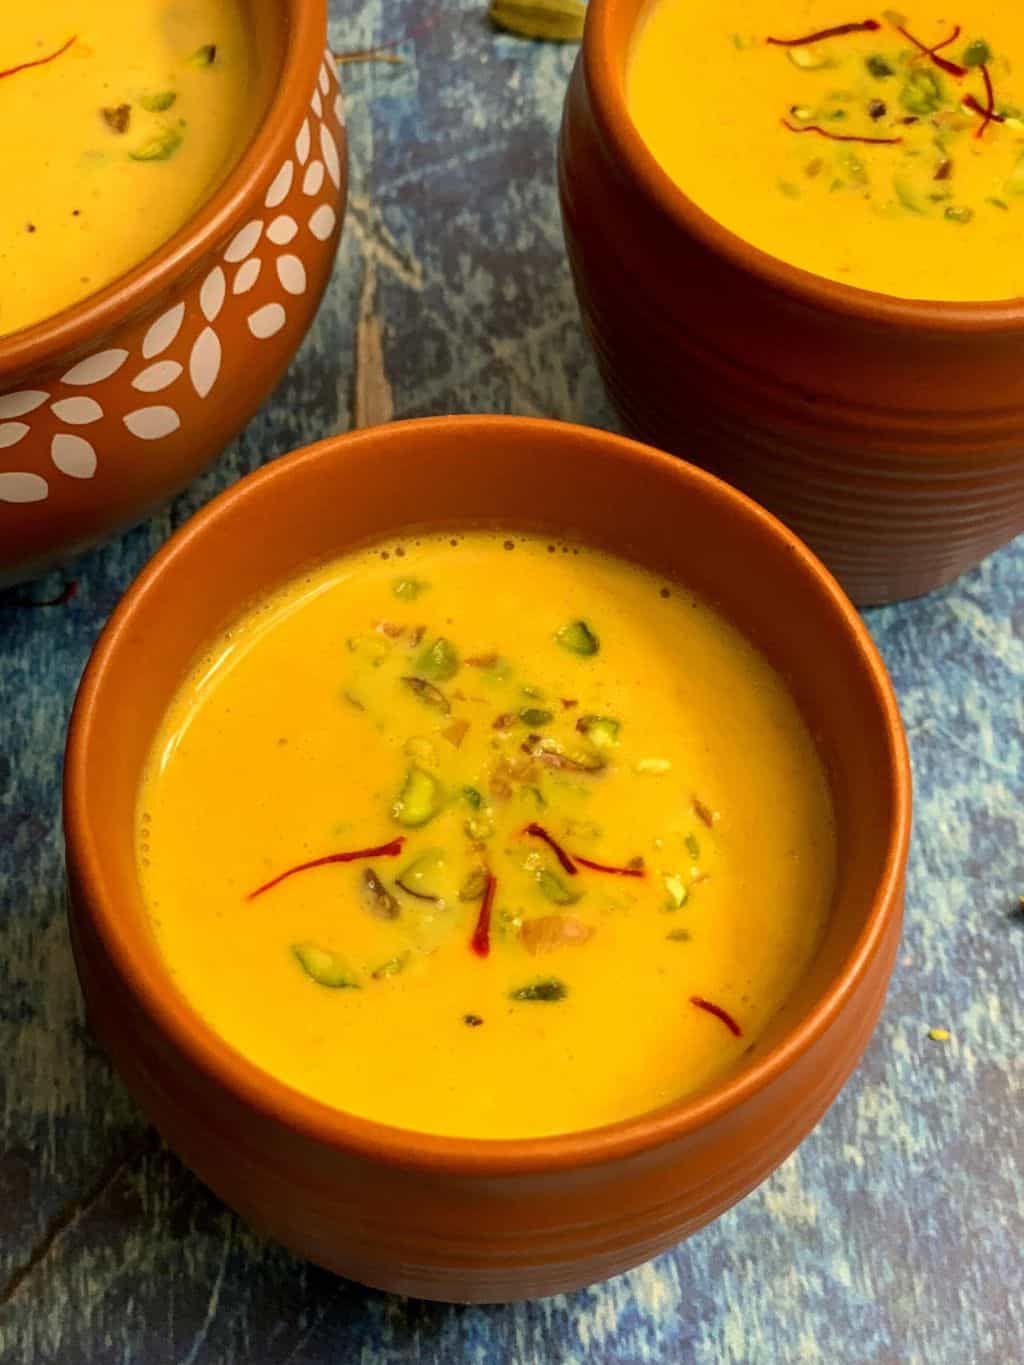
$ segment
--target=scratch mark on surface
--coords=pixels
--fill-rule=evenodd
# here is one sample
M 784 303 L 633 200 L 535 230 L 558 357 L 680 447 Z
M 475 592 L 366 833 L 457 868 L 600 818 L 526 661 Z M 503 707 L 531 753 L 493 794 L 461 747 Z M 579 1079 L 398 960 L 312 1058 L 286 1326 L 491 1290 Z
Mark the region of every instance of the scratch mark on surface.
M 231 1242 L 231 1232 L 229 1227 L 225 1232 L 223 1248 L 217 1272 L 209 1296 L 204 1320 L 196 1334 L 189 1352 L 182 1361 L 182 1365 L 194 1365 L 201 1349 L 205 1345 L 210 1328 L 216 1316 L 227 1265 Z
M 375 258 L 367 257 L 355 339 L 355 380 L 353 404 L 353 427 L 358 428 L 389 423 L 394 415 L 393 392 L 385 371 L 380 322 L 375 312 L 377 288 L 377 264 Z
M 123 1173 L 147 1155 L 157 1150 L 160 1142 L 154 1130 L 149 1130 L 126 1152 L 120 1153 L 103 1168 L 93 1185 L 80 1197 L 69 1201 L 58 1210 L 48 1223 L 41 1237 L 20 1266 L 16 1267 L 0 1290 L 0 1308 L 6 1308 L 35 1274 L 47 1264 L 66 1235 L 90 1214 Z

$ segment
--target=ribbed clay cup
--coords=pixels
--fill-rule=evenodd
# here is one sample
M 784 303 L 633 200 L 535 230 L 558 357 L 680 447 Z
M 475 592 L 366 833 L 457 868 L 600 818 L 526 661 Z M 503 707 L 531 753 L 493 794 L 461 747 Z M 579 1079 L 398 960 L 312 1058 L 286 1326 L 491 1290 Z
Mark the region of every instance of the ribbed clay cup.
M 501 1301 L 565 1291 L 626 1270 L 703 1226 L 760 1182 L 815 1125 L 863 1053 L 883 1001 L 899 936 L 909 827 L 910 779 L 904 736 L 886 673 L 857 613 L 816 559 L 778 522 L 733 489 L 686 463 L 604 432 L 527 419 L 475 417 L 404 422 L 332 439 L 267 465 L 214 500 L 161 549 L 114 612 L 86 670 L 71 724 L 64 777 L 70 931 L 90 1021 L 138 1103 L 185 1162 L 230 1205 L 292 1249 L 352 1279 L 397 1292 L 440 1300 Z M 631 557 L 700 591 L 758 645 L 787 680 L 822 753 L 835 805 L 839 867 L 824 944 L 794 995 L 735 1070 L 697 1095 L 604 1128 L 532 1140 L 470 1140 L 412 1133 L 334 1110 L 285 1086 L 221 1040 L 179 995 L 148 924 L 135 870 L 134 809 L 141 773 L 164 709 L 200 649 L 249 602 L 314 563 L 371 541 L 423 526 L 484 526 L 566 533 Z
M 560 139 L 559 182 L 564 231 L 582 314 L 610 397 L 631 433 L 707 467 L 768 507 L 812 546 L 858 604 L 882 603 L 917 595 L 947 583 L 1024 529 L 1024 300 L 979 304 L 904 301 L 834 283 L 780 262 L 739 239 L 701 211 L 669 180 L 642 141 L 626 111 L 623 76 L 630 40 L 645 0 L 590 0 L 583 44 L 567 93 Z
M 346 200 L 347 154 L 342 100 L 327 40 L 326 0 L 249 0 L 248 21 L 257 59 L 278 74 L 273 95 L 250 145 L 218 190 L 166 244 L 108 287 L 49 319 L 0 339 L 0 585 L 30 576 L 137 520 L 192 480 L 248 422 L 281 377 L 312 322 L 334 263 Z

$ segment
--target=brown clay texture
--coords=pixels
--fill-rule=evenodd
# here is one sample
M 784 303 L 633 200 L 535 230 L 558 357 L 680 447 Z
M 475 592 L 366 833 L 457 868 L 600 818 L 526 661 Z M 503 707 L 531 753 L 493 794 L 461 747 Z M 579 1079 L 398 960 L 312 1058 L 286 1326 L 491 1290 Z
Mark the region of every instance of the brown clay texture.
M 190 482 L 247 423 L 281 377 L 311 323 L 333 265 L 346 200 L 347 156 L 343 109 L 333 60 L 326 50 L 326 0 L 258 0 L 252 21 L 262 61 L 281 67 L 276 93 L 251 147 L 217 193 L 187 225 L 158 252 L 107 289 L 49 320 L 0 340 L 0 585 L 29 577 L 138 519 Z
M 551 1294 L 610 1276 L 657 1253 L 720 1214 L 773 1170 L 818 1121 L 862 1055 L 883 1003 L 900 931 L 910 815 L 910 778 L 903 730 L 887 675 L 859 617 L 830 576 L 793 535 L 746 498 L 691 465 L 609 434 L 557 423 L 516 418 L 439 418 L 391 425 L 334 438 L 270 464 L 222 494 L 167 543 L 128 592 L 103 633 L 84 676 L 71 724 L 65 774 L 65 823 L 72 943 L 91 1022 L 135 1098 L 174 1149 L 217 1194 L 291 1249 L 362 1283 L 425 1298 L 459 1301 L 500 1301 Z M 502 1143 L 408 1134 L 331 1110 L 284 1087 L 222 1043 L 174 990 L 149 929 L 135 876 L 133 812 L 142 767 L 163 710 L 196 653 L 252 599 L 313 563 L 363 542 L 426 525 L 555 529 L 637 559 L 703 593 L 751 637 L 787 679 L 817 739 L 833 786 L 841 868 L 830 927 L 809 976 L 738 1070 L 695 1098 L 611 1127 L 554 1138 Z
M 774 260 L 713 223 L 670 182 L 642 143 L 625 111 L 623 72 L 628 42 L 643 0 L 591 0 L 583 46 L 566 98 L 559 150 L 559 182 L 564 231 L 580 306 L 609 395 L 631 433 L 709 468 L 763 503 L 811 545 L 858 604 L 883 603 L 922 594 L 953 579 L 1024 529 L 1024 304 L 946 304 L 901 301 L 832 283 Z

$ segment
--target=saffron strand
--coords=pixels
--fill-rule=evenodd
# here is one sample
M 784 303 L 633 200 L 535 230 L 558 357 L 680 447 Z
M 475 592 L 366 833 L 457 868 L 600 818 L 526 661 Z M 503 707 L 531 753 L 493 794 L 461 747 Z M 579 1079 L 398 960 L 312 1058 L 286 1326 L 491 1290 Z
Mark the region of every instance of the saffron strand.
M 809 45 L 819 41 L 856 32 L 874 32 L 881 28 L 879 21 L 872 19 L 848 23 L 821 30 L 799 38 L 787 39 L 768 36 L 765 40 L 768 44 L 784 47 L 796 47 Z
M 46 65 L 54 61 L 68 51 L 77 40 L 77 35 L 73 35 L 57 50 L 41 58 L 30 60 L 0 71 L 0 79 L 13 76 L 23 71 Z

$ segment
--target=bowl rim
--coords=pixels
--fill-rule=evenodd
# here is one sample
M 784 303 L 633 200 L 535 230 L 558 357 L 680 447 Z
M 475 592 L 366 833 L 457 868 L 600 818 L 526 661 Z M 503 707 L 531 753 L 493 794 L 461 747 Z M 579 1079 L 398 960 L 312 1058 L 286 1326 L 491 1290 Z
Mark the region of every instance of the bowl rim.
M 505 1175 L 556 1171 L 600 1164 L 658 1147 L 708 1126 L 770 1085 L 829 1029 L 883 947 L 894 917 L 899 919 L 911 821 L 911 778 L 907 745 L 896 698 L 883 661 L 855 607 L 812 551 L 765 509 L 709 473 L 658 450 L 607 431 L 540 418 L 464 415 L 414 419 L 329 437 L 266 464 L 216 496 L 168 539 L 136 577 L 102 630 L 83 674 L 69 727 L 64 776 L 64 818 L 68 865 L 90 924 L 136 1002 L 189 1063 L 244 1104 L 308 1140 L 367 1159 L 422 1172 Z M 483 1139 L 426 1134 L 350 1114 L 306 1095 L 274 1077 L 217 1035 L 166 976 L 147 973 L 142 956 L 122 936 L 115 897 L 108 892 L 88 795 L 94 716 L 111 700 L 105 697 L 105 677 L 130 624 L 146 612 L 150 590 L 181 559 L 203 554 L 203 542 L 219 523 L 310 463 L 337 459 L 339 450 L 403 441 L 406 435 L 430 428 L 461 441 L 470 432 L 479 444 L 498 441 L 512 429 L 546 440 L 560 440 L 583 452 L 601 447 L 619 457 L 627 469 L 637 461 L 661 466 L 708 498 L 726 500 L 738 514 L 787 546 L 803 574 L 814 580 L 854 645 L 876 700 L 889 754 L 888 771 L 878 777 L 889 789 L 893 812 L 883 871 L 863 930 L 844 963 L 815 1004 L 771 1049 L 703 1093 L 605 1126 L 546 1137 Z
M 616 18 L 623 5 L 636 4 L 639 16 L 645 0 L 589 0 L 579 60 L 599 133 L 636 189 L 659 214 L 732 266 L 755 276 L 763 284 L 801 305 L 838 316 L 885 325 L 897 325 L 916 331 L 989 334 L 1019 330 L 1024 322 L 1024 296 L 992 301 L 953 301 L 908 299 L 834 281 L 781 260 L 737 235 L 699 207 L 665 172 L 645 144 L 626 107 L 623 81 L 619 76 L 623 55 L 615 40 Z
M 221 243 L 253 207 L 253 192 L 282 165 L 300 120 L 308 115 L 309 100 L 324 55 L 327 38 L 327 0 L 282 0 L 286 31 L 280 72 L 274 91 L 243 154 L 213 192 L 165 243 L 98 291 L 37 322 L 0 337 L 0 393 L 20 382 L 18 376 L 106 338 L 132 317 L 144 314 L 171 286 Z

